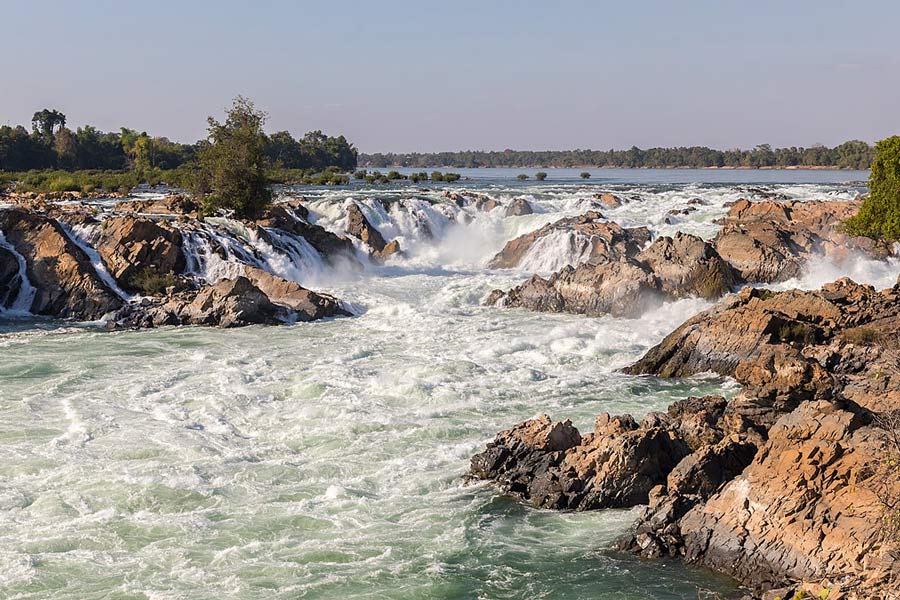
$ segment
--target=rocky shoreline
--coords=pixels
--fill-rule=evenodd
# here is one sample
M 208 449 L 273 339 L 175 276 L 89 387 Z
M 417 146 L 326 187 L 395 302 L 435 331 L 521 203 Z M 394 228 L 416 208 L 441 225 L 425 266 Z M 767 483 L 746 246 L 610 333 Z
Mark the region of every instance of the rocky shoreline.
M 630 532 L 620 541 L 620 548 L 649 559 L 672 555 L 732 576 L 764 598 L 888 598 L 900 588 L 900 533 L 896 528 L 896 502 L 900 495 L 900 478 L 879 476 L 879 469 L 890 460 L 900 412 L 900 284 L 881 291 L 843 279 L 812 292 L 745 289 L 686 322 L 625 371 L 672 378 L 710 371 L 735 378 L 743 387 L 735 398 L 687 398 L 671 405 L 666 413 L 649 413 L 639 422 L 630 416 L 599 415 L 593 432 L 582 435 L 569 421 L 555 422 L 545 415 L 507 429 L 472 460 L 471 475 L 496 482 L 505 492 L 541 508 L 580 510 L 646 505 Z

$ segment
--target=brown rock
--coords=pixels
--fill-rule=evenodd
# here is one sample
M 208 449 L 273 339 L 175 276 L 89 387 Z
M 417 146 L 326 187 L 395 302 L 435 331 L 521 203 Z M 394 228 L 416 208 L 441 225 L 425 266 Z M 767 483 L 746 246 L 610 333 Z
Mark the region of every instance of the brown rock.
M 534 211 L 530 203 L 525 198 L 515 198 L 506 206 L 504 214 L 506 217 L 517 216 L 521 216 L 533 214 Z
M 350 316 L 350 313 L 343 309 L 337 298 L 324 294 L 317 293 L 307 289 L 294 282 L 283 279 L 256 267 L 245 266 L 245 274 L 255 287 L 265 294 L 272 303 L 286 307 L 292 310 L 299 321 L 310 321 L 333 316 Z
M 148 272 L 158 275 L 179 274 L 184 271 L 186 262 L 182 246 L 182 237 L 179 231 L 159 222 L 143 217 L 120 216 L 107 219 L 104 223 L 96 245 L 96 249 L 111 275 L 126 289 L 133 292 L 143 292 L 136 280 L 140 275 Z
M 712 245 L 693 235 L 677 232 L 674 237 L 661 237 L 637 256 L 637 260 L 646 263 L 658 279 L 661 291 L 674 298 L 695 296 L 710 299 L 716 299 L 728 292 L 738 283 L 739 278 L 730 265 L 721 258 Z

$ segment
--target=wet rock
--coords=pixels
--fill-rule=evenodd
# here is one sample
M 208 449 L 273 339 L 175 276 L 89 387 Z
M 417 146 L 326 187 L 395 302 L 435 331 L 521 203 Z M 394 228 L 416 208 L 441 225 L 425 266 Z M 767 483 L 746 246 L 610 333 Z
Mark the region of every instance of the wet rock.
M 601 205 L 607 208 L 617 208 L 621 206 L 623 202 L 622 198 L 614 194 L 608 192 L 593 195 L 595 199 L 599 200 Z
M 525 198 L 514 198 L 506 207 L 504 213 L 505 217 L 520 216 L 533 214 L 534 211 L 530 203 Z
M 628 258 L 619 261 L 599 264 L 584 263 L 575 267 L 567 266 L 545 279 L 537 275 L 508 292 L 495 290 L 487 300 L 488 304 L 512 308 L 522 308 L 543 312 L 568 312 L 596 316 L 607 314 L 619 317 L 635 318 L 664 301 L 656 277 L 641 263 Z
M 463 208 L 471 206 L 480 211 L 484 212 L 488 212 L 496 208 L 501 205 L 498 200 L 486 194 L 474 192 L 445 191 L 442 195 L 455 203 L 458 207 Z
M 37 291 L 29 311 L 35 314 L 87 320 L 97 319 L 107 313 L 120 307 L 123 301 L 100 279 L 86 254 L 71 240 L 58 222 L 46 216 L 22 209 L 0 210 L 0 228 L 6 239 L 26 261 L 28 279 Z
M 333 265 L 349 265 L 361 268 L 355 254 L 353 243 L 347 238 L 339 236 L 307 220 L 308 212 L 302 204 L 302 200 L 294 200 L 275 204 L 267 210 L 263 217 L 256 221 L 255 225 L 264 228 L 276 228 L 302 237 L 327 261 Z
M 488 264 L 488 268 L 515 268 L 537 241 L 557 232 L 572 232 L 585 238 L 591 246 L 587 262 L 596 264 L 634 257 L 639 253 L 650 239 L 649 229 L 642 227 L 625 229 L 613 222 L 605 221 L 599 212 L 591 211 L 577 217 L 565 218 L 534 231 L 511 240 Z
M 348 234 L 359 239 L 371 248 L 372 257 L 380 261 L 400 252 L 400 246 L 397 240 L 386 242 L 379 230 L 370 224 L 357 204 L 352 202 L 347 204 L 347 221 L 346 230 Z
M 19 264 L 17 259 L 13 253 L 0 246 L 0 307 L 5 308 L 9 308 L 17 298 L 21 285 L 21 278 L 19 274 Z
M 294 318 L 300 321 L 310 321 L 333 316 L 352 316 L 349 312 L 344 309 L 338 299 L 332 296 L 311 291 L 294 282 L 283 279 L 256 267 L 246 266 L 245 274 L 255 287 L 265 294 L 272 303 L 289 308 L 294 314 Z
M 651 489 L 662 482 L 678 461 L 689 452 L 685 443 L 672 432 L 658 427 L 640 427 L 629 417 L 612 417 L 603 414 L 598 420 L 594 432 L 582 438 L 569 422 L 555 423 L 546 416 L 525 422 L 499 434 L 486 450 L 472 458 L 472 474 L 479 478 L 492 480 L 508 493 L 528 501 L 537 507 L 582 510 L 615 507 L 627 507 L 646 502 Z

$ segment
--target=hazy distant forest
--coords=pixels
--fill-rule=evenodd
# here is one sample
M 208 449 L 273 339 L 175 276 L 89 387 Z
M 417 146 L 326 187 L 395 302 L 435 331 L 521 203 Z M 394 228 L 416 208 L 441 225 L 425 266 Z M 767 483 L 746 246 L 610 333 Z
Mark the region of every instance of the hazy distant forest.
M 807 167 L 825 167 L 847 169 L 868 169 L 874 157 L 874 148 L 864 141 L 849 141 L 832 148 L 816 145 L 809 147 L 772 148 L 769 144 L 758 145 L 751 150 L 718 150 L 702 146 L 687 147 L 616 150 L 522 151 L 517 150 L 422 153 L 388 153 L 360 154 L 359 166 L 377 168 L 394 167 L 424 168 L 439 167 L 473 168 L 484 167 L 546 168 L 551 167 L 693 168 L 724 167 L 740 168 Z

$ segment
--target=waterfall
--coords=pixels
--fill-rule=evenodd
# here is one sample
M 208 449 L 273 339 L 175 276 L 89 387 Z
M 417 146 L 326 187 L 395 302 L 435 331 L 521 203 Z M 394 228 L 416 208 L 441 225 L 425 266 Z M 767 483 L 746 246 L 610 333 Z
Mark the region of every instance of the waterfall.
M 98 277 L 118 296 L 126 302 L 134 300 L 135 296 L 123 290 L 115 279 L 109 272 L 99 254 L 87 240 L 91 240 L 95 243 L 99 236 L 99 232 L 87 225 L 80 225 L 70 226 L 59 220 L 60 227 L 67 237 L 87 255 Z
M 10 252 L 15 257 L 18 264 L 18 291 L 15 299 L 6 309 L 0 304 L 0 314 L 9 315 L 30 315 L 30 311 L 37 291 L 30 282 L 27 275 L 27 266 L 24 258 L 5 238 L 2 232 L 0 232 L 0 246 Z
M 548 273 L 557 271 L 567 265 L 576 266 L 589 260 L 596 240 L 577 231 L 556 230 L 535 241 L 522 258 L 517 268 L 527 271 L 538 273 Z M 601 244 L 606 241 L 600 239 Z
M 320 254 L 303 238 L 281 230 L 269 228 L 250 229 L 239 222 L 228 219 L 208 219 L 206 223 L 182 230 L 188 273 L 211 283 L 224 278 L 232 278 L 244 274 L 244 265 L 256 267 L 288 280 L 307 285 L 325 272 L 324 262 Z

